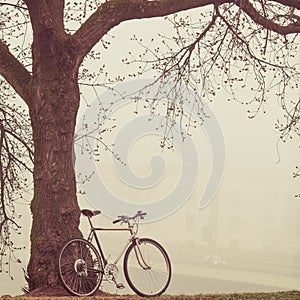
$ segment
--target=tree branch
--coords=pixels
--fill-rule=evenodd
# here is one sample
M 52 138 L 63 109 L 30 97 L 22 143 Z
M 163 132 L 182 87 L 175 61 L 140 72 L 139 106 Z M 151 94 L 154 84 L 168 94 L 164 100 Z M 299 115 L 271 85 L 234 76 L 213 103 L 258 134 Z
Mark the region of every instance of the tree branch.
M 129 20 L 165 16 L 174 13 L 199 7 L 215 4 L 216 1 L 206 0 L 154 0 L 150 1 L 146 0 L 130 0 L 126 1 L 112 0 L 102 4 L 97 10 L 79 29 L 74 35 L 74 37 L 80 44 L 80 55 L 82 59 L 91 49 L 108 31 L 122 22 Z M 235 2 L 233 0 L 219 0 L 217 4 L 230 3 Z
M 268 29 L 278 33 L 278 34 L 285 35 L 297 33 L 300 33 L 300 22 L 297 21 L 297 22 L 290 24 L 286 26 L 282 26 L 263 16 L 258 12 L 250 2 L 249 0 L 236 0 L 235 2 L 253 21 L 258 24 L 263 26 L 266 29 Z M 289 6 L 292 6 L 285 3 L 288 1 L 284 1 L 283 0 L 279 1 L 275 1 L 283 4 Z M 298 0 L 294 0 L 295 4 L 299 4 L 297 5 L 300 6 L 300 1 Z
M 12 54 L 9 50 L 7 45 L 2 41 L 0 39 L 0 73 L 6 80 L 29 106 L 31 103 L 31 86 L 32 78 L 30 74 L 26 69 Z
M 11 6 L 19 9 L 26 10 L 27 10 L 27 8 L 16 4 L 6 3 L 0 2 L 0 6 L 6 5 L 7 6 Z
M 298 0 L 271 0 L 271 1 L 279 3 L 286 6 L 298 9 L 300 9 L 300 1 Z

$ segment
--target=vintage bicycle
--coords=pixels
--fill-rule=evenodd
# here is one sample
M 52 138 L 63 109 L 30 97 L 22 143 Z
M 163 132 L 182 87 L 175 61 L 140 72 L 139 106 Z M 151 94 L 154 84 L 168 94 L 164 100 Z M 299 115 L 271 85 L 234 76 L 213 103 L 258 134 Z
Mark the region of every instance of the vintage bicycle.
M 95 293 L 99 288 L 103 278 L 108 281 L 115 284 L 117 288 L 124 288 L 123 283 L 118 283 L 117 279 L 119 272 L 117 264 L 125 252 L 123 266 L 124 274 L 127 282 L 131 289 L 137 294 L 144 297 L 158 296 L 165 292 L 171 280 L 171 264 L 167 253 L 163 247 L 155 240 L 148 238 L 141 238 L 137 237 L 138 229 L 140 220 L 145 218 L 147 212 L 138 211 L 134 216 L 130 217 L 123 215 L 114 220 L 112 224 L 121 223 L 125 223 L 128 227 L 114 227 L 108 228 L 94 227 L 91 219 L 95 216 L 100 214 L 100 211 L 92 211 L 84 208 L 81 212 L 88 219 L 90 227 L 90 231 L 87 239 L 77 238 L 72 239 L 66 242 L 59 253 L 58 260 L 58 269 L 60 278 L 65 288 L 72 294 L 78 296 L 89 296 Z M 103 252 L 99 238 L 97 234 L 98 231 L 127 231 L 130 236 L 128 240 L 113 263 L 109 263 Z

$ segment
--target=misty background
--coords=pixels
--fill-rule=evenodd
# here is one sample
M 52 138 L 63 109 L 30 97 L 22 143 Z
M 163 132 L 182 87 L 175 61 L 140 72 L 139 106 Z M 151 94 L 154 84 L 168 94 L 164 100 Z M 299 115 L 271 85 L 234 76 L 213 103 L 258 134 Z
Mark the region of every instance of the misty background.
M 232 102 L 226 102 L 226 92 L 209 105 L 221 125 L 226 145 L 226 163 L 223 181 L 212 202 L 203 209 L 199 209 L 199 201 L 209 178 L 212 162 L 211 150 L 207 138 L 199 125 L 194 129 L 191 137 L 197 148 L 199 159 L 197 184 L 190 197 L 178 209 L 159 221 L 143 224 L 140 228 L 140 236 L 148 236 L 157 239 L 169 253 L 173 269 L 173 278 L 167 293 L 174 294 L 184 293 L 189 294 L 226 292 L 283 290 L 300 289 L 300 199 L 294 196 L 299 193 L 299 180 L 292 178 L 292 173 L 299 162 L 299 152 L 298 141 L 292 140 L 285 144 L 277 143 L 280 135 L 274 130 L 276 120 L 281 114 L 279 104 L 271 101 L 265 106 L 266 114 L 260 113 L 253 119 L 249 119 L 245 106 Z M 166 163 L 165 176 L 153 190 L 129 187 L 114 174 L 111 154 L 103 149 L 97 166 L 100 177 L 110 191 L 129 202 L 155 201 L 163 195 L 170 193 L 176 184 L 180 173 L 180 156 L 175 147 L 173 151 L 161 151 L 159 140 L 156 135 L 150 134 L 132 144 L 130 151 L 130 167 L 138 176 L 146 176 L 149 172 L 149 157 L 155 154 L 161 155 Z M 165 29 L 165 35 L 169 29 L 160 19 L 131 22 L 123 24 L 111 32 L 111 46 L 101 54 L 101 62 L 106 64 L 112 77 L 130 72 L 130 67 L 121 64 L 121 60 L 136 45 L 130 42 L 130 35 L 136 34 L 147 38 Z M 26 249 L 21 251 L 22 263 L 13 265 L 11 271 L 13 281 L 5 274 L 0 274 L 0 294 L 22 294 L 20 287 L 26 285 L 22 269 L 26 268 L 29 257 L 30 214 L 29 203 L 20 204 L 18 208 L 23 215 L 21 221 L 23 234 L 17 238 L 20 245 L 25 245 Z M 103 234 L 104 251 L 113 260 L 126 239 L 122 233 Z M 134 118 L 133 105 L 129 104 L 113 114 L 118 125 L 115 131 L 105 137 L 108 144 L 112 143 L 118 131 L 125 125 L 129 118 Z M 111 226 L 111 219 L 101 214 L 95 220 L 95 226 Z M 79 195 L 80 207 L 85 208 L 94 208 L 83 195 Z M 115 288 L 107 283 L 103 283 L 102 289 L 115 292 Z M 87 233 L 86 221 L 82 216 L 82 230 Z M 84 98 L 94 100 L 95 95 L 86 93 Z M 99 207 L 105 199 L 101 199 L 101 193 L 95 190 L 99 195 Z M 120 276 L 122 282 L 122 263 L 119 263 Z M 129 292 L 127 289 L 117 293 Z

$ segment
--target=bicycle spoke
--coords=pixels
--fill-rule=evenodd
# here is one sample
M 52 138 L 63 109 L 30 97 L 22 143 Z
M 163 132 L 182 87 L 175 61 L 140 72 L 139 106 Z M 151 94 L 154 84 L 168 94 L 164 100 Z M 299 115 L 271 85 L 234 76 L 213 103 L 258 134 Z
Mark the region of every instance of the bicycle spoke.
M 164 249 L 156 242 L 150 239 L 141 239 L 139 244 L 131 246 L 126 253 L 124 260 L 124 268 L 125 276 L 131 288 L 138 294 L 142 296 L 156 296 L 162 294 L 166 289 L 170 281 L 171 271 L 170 261 Z
M 84 296 L 92 295 L 98 288 L 102 280 L 103 270 L 102 262 L 98 253 L 94 247 L 88 242 L 82 239 L 75 239 L 68 242 L 63 248 L 59 257 L 59 273 L 63 283 L 67 290 L 73 294 L 79 296 Z

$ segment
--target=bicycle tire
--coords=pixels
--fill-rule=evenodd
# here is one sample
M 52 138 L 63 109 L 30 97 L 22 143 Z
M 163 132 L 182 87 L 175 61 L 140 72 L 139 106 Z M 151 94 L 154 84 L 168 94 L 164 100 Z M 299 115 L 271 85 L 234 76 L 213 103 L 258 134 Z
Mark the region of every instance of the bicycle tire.
M 76 238 L 66 242 L 59 253 L 58 260 L 58 266 L 59 276 L 64 286 L 72 295 L 79 296 L 89 296 L 94 294 L 100 286 L 103 276 L 103 264 L 99 254 L 95 247 L 89 242 L 80 238 Z
M 158 296 L 165 292 L 171 280 L 171 264 L 167 253 L 161 245 L 154 240 L 147 238 L 135 239 L 127 250 L 124 257 L 124 265 L 123 263 L 125 277 L 129 285 L 134 292 L 140 296 L 145 297 L 151 297 Z M 146 265 L 151 268 L 147 268 L 141 260 L 137 258 L 136 251 L 136 243 L 139 248 L 145 261 Z

